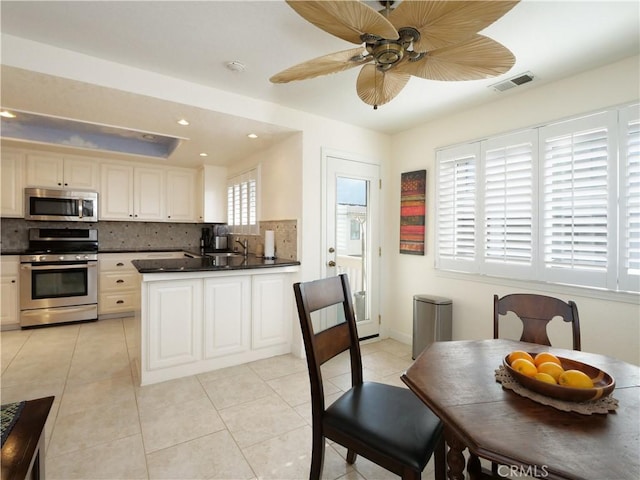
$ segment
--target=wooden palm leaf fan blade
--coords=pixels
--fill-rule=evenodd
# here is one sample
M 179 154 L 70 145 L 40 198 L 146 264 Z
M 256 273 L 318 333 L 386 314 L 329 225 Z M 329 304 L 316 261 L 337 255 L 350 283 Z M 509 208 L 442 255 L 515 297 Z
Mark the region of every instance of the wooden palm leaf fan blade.
M 481 35 L 474 35 L 473 37 L 460 43 L 429 52 L 421 59 L 415 62 L 404 61 L 396 67 L 395 71 L 427 79 L 445 81 L 475 80 L 488 78 L 500 75 L 508 71 L 515 64 L 515 57 L 506 47 L 492 39 Z
M 362 47 L 360 47 L 322 56 L 293 66 L 272 76 L 269 80 L 273 83 L 286 83 L 291 81 L 308 79 L 323 75 L 346 70 L 366 63 L 373 60 Z
M 360 35 L 367 34 L 372 34 L 388 39 L 398 39 L 398 33 L 390 22 L 371 7 L 359 1 L 348 0 L 328 1 L 294 0 L 287 0 L 288 4 L 300 15 L 305 19 L 323 30 L 349 42 L 359 44 L 364 43 Z
M 453 1 L 431 0 L 425 1 L 403 0 L 396 9 L 391 11 L 389 18 L 390 22 L 398 29 L 405 27 L 414 27 L 420 34 L 420 40 L 414 41 L 413 49 L 418 52 L 426 52 L 459 42 L 479 32 L 499 19 L 514 7 L 520 1 L 495 0 L 481 1 Z
M 409 74 L 403 73 L 396 70 L 381 71 L 372 64 L 363 66 L 357 80 L 357 91 L 358 95 L 363 102 L 375 107 L 387 103 L 397 96 L 404 87 L 410 78 Z

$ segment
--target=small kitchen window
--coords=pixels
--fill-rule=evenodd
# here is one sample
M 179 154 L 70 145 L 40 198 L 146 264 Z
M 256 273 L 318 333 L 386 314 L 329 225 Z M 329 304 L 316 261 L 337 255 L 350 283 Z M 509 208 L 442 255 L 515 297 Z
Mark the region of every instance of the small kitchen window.
M 260 174 L 260 167 L 258 166 L 253 169 L 232 177 L 227 180 L 228 224 L 231 234 L 246 235 L 259 235 L 258 214 L 259 182 Z

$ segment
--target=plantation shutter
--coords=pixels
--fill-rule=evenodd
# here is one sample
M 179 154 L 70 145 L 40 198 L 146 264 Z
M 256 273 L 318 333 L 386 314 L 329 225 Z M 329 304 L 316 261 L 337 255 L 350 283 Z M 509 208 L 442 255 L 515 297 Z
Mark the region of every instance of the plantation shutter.
M 233 234 L 250 235 L 259 234 L 259 226 L 257 222 L 257 213 L 258 169 L 254 169 L 232 178 L 228 179 L 227 194 L 228 212 L 227 216 L 230 229 Z
M 599 114 L 540 128 L 540 148 L 543 164 L 541 183 L 541 213 L 543 217 L 541 239 L 543 251 L 542 278 L 549 281 L 615 289 L 615 241 L 612 245 L 616 230 L 615 199 L 610 192 L 615 192 L 616 153 L 615 136 L 610 133 L 615 130 L 616 112 L 604 112 Z
M 483 143 L 482 149 L 484 185 L 483 220 L 483 271 L 489 274 L 504 276 L 513 278 L 530 279 L 534 277 L 533 264 L 537 217 L 534 213 L 536 186 L 533 168 L 533 159 L 537 154 L 537 134 L 534 129 L 488 140 Z
M 621 110 L 619 119 L 620 127 L 620 217 L 619 266 L 619 289 L 638 292 L 640 288 L 640 105 L 636 104 Z
M 476 222 L 477 214 L 476 209 L 477 201 L 476 197 L 477 187 L 476 171 L 479 157 L 479 144 L 470 144 L 443 150 L 437 152 L 437 172 L 438 192 L 436 209 L 437 215 L 436 266 L 447 269 L 469 271 L 475 271 L 473 265 L 477 264 L 476 251 Z

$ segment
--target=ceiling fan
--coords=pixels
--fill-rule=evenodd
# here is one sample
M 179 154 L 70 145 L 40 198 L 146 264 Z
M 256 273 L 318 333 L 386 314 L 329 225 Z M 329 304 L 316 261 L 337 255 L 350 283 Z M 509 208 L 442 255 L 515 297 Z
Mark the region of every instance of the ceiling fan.
M 288 4 L 305 19 L 325 31 L 354 44 L 364 44 L 359 47 L 322 56 L 291 67 L 271 77 L 271 83 L 286 83 L 291 81 L 308 79 L 361 66 L 356 85 L 358 95 L 362 101 L 376 108 L 393 99 L 404 87 L 412 75 L 429 80 L 454 81 L 484 79 L 500 75 L 508 71 L 516 61 L 514 55 L 500 43 L 477 33 L 499 19 L 515 6 L 519 0 L 477 0 L 469 1 L 447 0 L 404 0 L 396 8 L 392 8 L 394 1 L 379 1 L 384 8 L 380 13 L 361 1 L 349 0 L 287 0 Z

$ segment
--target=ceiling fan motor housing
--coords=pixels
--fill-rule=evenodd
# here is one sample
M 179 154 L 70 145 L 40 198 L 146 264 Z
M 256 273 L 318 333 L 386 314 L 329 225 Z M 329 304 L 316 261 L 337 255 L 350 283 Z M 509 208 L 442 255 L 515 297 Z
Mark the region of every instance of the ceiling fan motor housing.
M 402 59 L 404 55 L 404 49 L 400 43 L 396 41 L 382 40 L 374 44 L 372 52 L 377 67 L 384 70 L 388 69 Z

